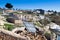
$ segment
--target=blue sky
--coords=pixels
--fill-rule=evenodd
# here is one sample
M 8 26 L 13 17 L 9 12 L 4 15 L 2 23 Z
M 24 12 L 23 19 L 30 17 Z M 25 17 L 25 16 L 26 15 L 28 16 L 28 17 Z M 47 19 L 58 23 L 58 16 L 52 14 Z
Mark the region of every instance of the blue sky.
M 14 8 L 27 9 L 38 9 L 36 8 L 47 10 L 55 10 L 60 11 L 60 0 L 0 0 L 0 7 L 6 7 L 4 5 L 7 3 L 11 3 L 14 7 Z

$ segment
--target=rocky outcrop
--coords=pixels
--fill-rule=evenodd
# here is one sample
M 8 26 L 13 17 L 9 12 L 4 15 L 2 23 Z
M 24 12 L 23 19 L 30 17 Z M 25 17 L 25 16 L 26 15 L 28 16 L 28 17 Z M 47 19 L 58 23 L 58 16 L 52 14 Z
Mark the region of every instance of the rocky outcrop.
M 28 32 L 25 28 L 24 31 L 22 31 L 23 29 L 20 30 L 15 32 L 14 34 L 14 32 L 3 29 L 0 29 L 0 40 L 47 40 L 46 37 L 39 33 L 42 33 L 39 31 L 35 33 Z
M 28 32 L 26 28 L 24 27 L 20 27 L 22 28 L 16 28 L 11 32 L 14 32 L 22 36 L 24 36 L 28 38 L 30 40 L 47 40 L 45 36 L 41 34 L 43 34 L 42 30 L 41 32 L 37 27 L 36 29 L 38 30 L 34 33 L 35 32 Z
M 29 39 L 25 37 L 15 33 L 2 29 L 0 29 L 0 40 L 27 40 Z

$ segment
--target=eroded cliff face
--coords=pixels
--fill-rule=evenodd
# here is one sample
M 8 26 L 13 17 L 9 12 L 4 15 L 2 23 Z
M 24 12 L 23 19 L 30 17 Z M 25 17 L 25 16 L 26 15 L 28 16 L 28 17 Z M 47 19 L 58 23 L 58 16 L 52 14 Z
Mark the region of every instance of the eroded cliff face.
M 38 28 L 38 31 L 34 32 L 36 33 L 32 32 L 28 32 L 26 28 L 23 30 L 17 30 L 19 29 L 15 30 L 14 30 L 16 34 L 18 34 L 22 36 L 26 37 L 30 40 L 47 40 L 45 36 L 43 34 L 42 36 L 43 32 L 41 30 L 40 32 Z
M 0 30 L 0 40 L 46 40 L 45 36 L 43 36 L 39 33 L 38 32 L 36 33 L 31 33 L 25 30 L 25 31 L 20 33 L 19 31 L 18 34 L 7 30 L 1 29 Z
M 26 40 L 24 39 L 15 37 L 5 34 L 1 32 L 0 35 L 0 40 Z
M 0 30 L 0 40 L 29 40 L 27 38 L 19 35 L 18 37 L 18 34 L 16 34 L 6 30 Z

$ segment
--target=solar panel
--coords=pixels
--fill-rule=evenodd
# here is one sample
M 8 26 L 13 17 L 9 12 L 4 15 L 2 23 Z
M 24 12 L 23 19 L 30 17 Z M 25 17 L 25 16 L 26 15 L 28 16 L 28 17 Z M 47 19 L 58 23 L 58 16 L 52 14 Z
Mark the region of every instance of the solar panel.
M 36 32 L 35 25 L 34 27 L 33 23 L 29 22 L 24 22 L 24 24 L 26 28 L 29 32 L 34 32 L 35 33 Z

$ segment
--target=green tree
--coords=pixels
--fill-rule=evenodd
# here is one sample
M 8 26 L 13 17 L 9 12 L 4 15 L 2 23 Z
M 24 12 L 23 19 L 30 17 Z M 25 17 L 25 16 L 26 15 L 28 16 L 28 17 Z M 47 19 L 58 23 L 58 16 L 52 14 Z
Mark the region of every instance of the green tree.
M 48 12 L 51 12 L 49 9 Z
M 57 11 L 53 12 L 56 13 L 57 13 Z
M 6 3 L 5 7 L 9 9 L 13 8 L 13 5 L 9 3 Z

